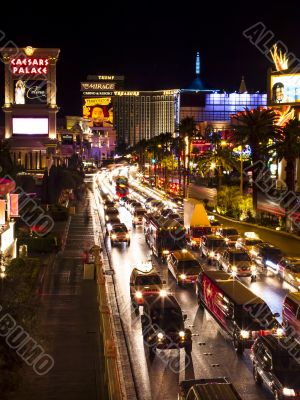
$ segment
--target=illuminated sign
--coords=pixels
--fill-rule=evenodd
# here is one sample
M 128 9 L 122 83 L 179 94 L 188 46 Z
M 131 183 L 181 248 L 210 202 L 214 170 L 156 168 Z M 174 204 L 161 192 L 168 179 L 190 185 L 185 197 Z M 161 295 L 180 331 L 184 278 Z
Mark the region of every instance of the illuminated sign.
M 1 233 L 1 245 L 0 249 L 2 253 L 3 252 L 7 251 L 9 247 L 13 244 L 14 240 L 14 223 L 10 223 L 8 229 Z
M 4 200 L 0 200 L 0 225 L 4 225 L 5 223 L 5 217 L 6 205 L 6 201 Z
M 19 80 L 15 80 L 14 84 L 15 100 L 15 104 L 30 104 L 47 103 L 47 80 L 42 80 L 38 81 L 30 80 L 25 81 L 21 79 L 17 79 Z
M 139 96 L 140 94 L 140 92 L 136 91 L 116 91 L 113 93 L 117 96 Z
M 271 102 L 274 104 L 281 104 L 300 103 L 300 74 L 288 74 L 279 73 L 277 74 L 271 74 Z
M 33 75 L 39 75 L 44 74 L 45 76 L 48 72 L 48 68 L 49 62 L 48 58 L 14 58 L 10 60 L 11 69 L 12 73 L 16 75 L 24 75 L 28 74 Z
M 163 90 L 163 95 L 174 95 L 179 93 L 179 90 L 165 90 L 164 92 Z
M 97 98 L 83 98 L 83 118 L 90 120 L 88 124 L 89 127 L 113 127 L 113 112 L 112 97 L 99 97 Z
M 17 194 L 11 194 L 9 195 L 10 201 L 10 217 L 17 217 L 19 216 L 18 201 L 19 195 Z
M 21 134 L 25 135 L 38 134 L 48 134 L 48 118 L 13 118 L 13 134 Z
M 108 81 L 122 81 L 124 80 L 124 76 L 106 75 L 88 75 L 87 79 L 91 81 L 93 80 Z
M 92 91 L 85 91 L 81 94 L 83 94 L 83 96 L 92 97 L 96 97 L 103 96 L 107 97 L 108 96 L 113 96 L 114 92 L 110 91 L 112 92 L 107 91 L 109 92 Z
M 81 85 L 81 91 L 90 90 L 115 90 L 115 83 L 108 83 L 90 82 L 82 82 Z

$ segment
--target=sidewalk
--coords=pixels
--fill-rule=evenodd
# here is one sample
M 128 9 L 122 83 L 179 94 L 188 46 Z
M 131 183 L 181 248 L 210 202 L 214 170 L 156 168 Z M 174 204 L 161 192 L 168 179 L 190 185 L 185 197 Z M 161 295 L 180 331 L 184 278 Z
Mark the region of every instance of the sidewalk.
M 85 206 L 72 217 L 65 246 L 62 252 L 56 255 L 53 263 L 48 264 L 41 294 L 41 307 L 39 311 L 40 321 L 40 338 L 35 338 L 54 359 L 54 367 L 46 376 L 37 376 L 32 369 L 24 364 L 22 373 L 23 381 L 18 391 L 13 395 L 8 396 L 10 400 L 100 400 L 105 399 L 105 393 L 99 392 L 102 386 L 101 375 L 102 355 L 100 351 L 100 343 L 97 298 L 96 293 L 96 281 L 83 281 L 82 252 L 85 246 L 94 245 L 93 221 L 91 217 L 89 224 L 84 223 Z

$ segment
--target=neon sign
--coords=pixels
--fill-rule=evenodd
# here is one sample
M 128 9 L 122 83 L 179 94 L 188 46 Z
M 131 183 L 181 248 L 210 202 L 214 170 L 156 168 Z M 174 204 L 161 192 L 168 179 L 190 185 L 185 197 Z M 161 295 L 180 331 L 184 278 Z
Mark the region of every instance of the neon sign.
M 46 74 L 48 73 L 48 69 L 49 61 L 47 58 L 26 58 L 22 59 L 20 58 L 14 59 L 16 58 L 12 59 L 11 60 L 11 69 L 13 74 L 17 75 L 34 74 L 34 75 L 39 74 Z

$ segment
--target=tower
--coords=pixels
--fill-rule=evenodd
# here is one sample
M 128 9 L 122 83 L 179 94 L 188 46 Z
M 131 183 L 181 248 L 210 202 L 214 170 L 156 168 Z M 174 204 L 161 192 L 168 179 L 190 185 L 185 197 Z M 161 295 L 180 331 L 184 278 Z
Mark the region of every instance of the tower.
M 198 51 L 196 54 L 196 66 L 195 70 L 196 74 L 196 77 L 199 77 L 200 75 L 200 54 Z

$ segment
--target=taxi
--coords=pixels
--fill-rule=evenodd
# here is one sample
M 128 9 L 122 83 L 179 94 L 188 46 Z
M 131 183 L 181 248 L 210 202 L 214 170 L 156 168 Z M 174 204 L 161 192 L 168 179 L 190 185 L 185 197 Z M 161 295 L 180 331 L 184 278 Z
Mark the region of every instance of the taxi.
M 147 262 L 138 267 L 135 267 L 132 272 L 130 278 L 130 295 L 132 304 L 134 308 L 138 308 L 138 306 L 143 305 L 146 297 L 150 295 L 157 294 L 164 296 L 167 294 L 163 287 L 165 281 L 162 281 L 159 274 L 153 267 L 152 262 Z

